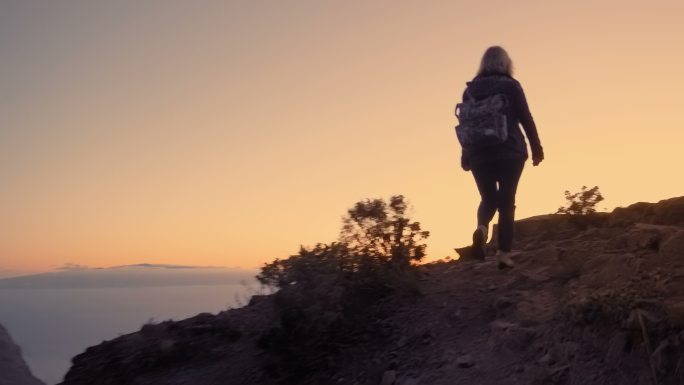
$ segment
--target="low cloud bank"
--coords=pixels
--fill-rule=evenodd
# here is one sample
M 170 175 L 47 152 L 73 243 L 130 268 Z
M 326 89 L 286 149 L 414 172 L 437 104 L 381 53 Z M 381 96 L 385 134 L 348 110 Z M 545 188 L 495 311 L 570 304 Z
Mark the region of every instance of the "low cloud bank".
M 143 264 L 120 266 L 106 268 L 93 268 L 81 265 L 67 264 L 52 272 L 0 279 L 0 289 L 46 289 L 101 288 L 150 287 L 167 286 L 208 285 L 223 285 L 240 284 L 246 282 L 252 283 L 257 270 L 234 268 L 192 266 L 163 264 Z

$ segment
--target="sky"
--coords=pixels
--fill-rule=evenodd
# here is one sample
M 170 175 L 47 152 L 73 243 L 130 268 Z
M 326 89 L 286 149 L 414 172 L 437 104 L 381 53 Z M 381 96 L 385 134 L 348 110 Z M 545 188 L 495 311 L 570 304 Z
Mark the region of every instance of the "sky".
M 432 233 L 428 243 L 428 261 L 454 255 L 453 247 L 466 245 L 475 226 L 475 212 L 479 199 L 472 175 L 459 169 L 460 150 L 454 131 L 453 108 L 488 45 L 503 45 L 514 61 L 516 78 L 523 84 L 547 158 L 539 167 L 525 166 L 517 197 L 517 218 L 554 212 L 564 201 L 563 191 L 598 185 L 606 199 L 599 208 L 607 210 L 639 201 L 654 201 L 682 195 L 684 180 L 676 175 L 684 142 L 683 115 L 684 2 L 678 1 L 371 1 L 180 1 L 0 0 L 0 277 L 55 269 L 66 264 L 98 267 L 145 263 L 254 268 L 295 253 L 300 246 L 336 240 L 345 211 L 361 199 L 404 194 L 413 205 L 413 217 Z

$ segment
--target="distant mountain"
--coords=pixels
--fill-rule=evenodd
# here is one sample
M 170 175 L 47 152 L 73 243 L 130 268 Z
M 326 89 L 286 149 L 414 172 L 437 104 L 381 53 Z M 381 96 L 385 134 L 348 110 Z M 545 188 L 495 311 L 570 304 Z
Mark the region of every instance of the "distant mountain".
M 0 289 L 56 289 L 79 288 L 107 288 L 206 285 L 230 285 L 252 280 L 257 271 L 235 268 L 190 266 L 161 264 L 138 264 L 105 268 L 69 267 L 63 270 L 52 272 L 0 279 Z
M 22 357 L 20 348 L 14 342 L 5 328 L 0 324 L 0 385 L 44 385 L 44 383 L 34 377 Z

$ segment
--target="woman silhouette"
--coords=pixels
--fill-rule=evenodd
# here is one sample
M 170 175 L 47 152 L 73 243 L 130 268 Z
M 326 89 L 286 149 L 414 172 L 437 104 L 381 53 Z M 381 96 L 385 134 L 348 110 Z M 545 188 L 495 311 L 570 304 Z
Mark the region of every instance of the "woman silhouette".
M 489 224 L 497 210 L 499 211 L 497 260 L 500 268 L 509 268 L 514 266 L 511 255 L 514 227 L 515 197 L 518 184 L 525 162 L 528 158 L 527 146 L 520 128 L 521 124 L 530 143 L 533 165 L 536 166 L 545 158 L 535 124 L 529 109 L 524 92 L 519 82 L 512 77 L 512 62 L 505 50 L 498 46 L 491 46 L 483 55 L 477 76 L 468 83 L 463 95 L 463 100 L 471 99 L 480 100 L 496 94 L 504 95 L 508 102 L 502 111 L 506 116 L 508 131 L 508 138 L 502 143 L 476 149 L 463 148 L 461 166 L 466 171 L 472 171 L 481 199 L 477 213 L 478 226 L 473 235 L 473 243 L 472 248 L 474 256 L 479 259 L 485 259 L 485 245 L 487 241 Z

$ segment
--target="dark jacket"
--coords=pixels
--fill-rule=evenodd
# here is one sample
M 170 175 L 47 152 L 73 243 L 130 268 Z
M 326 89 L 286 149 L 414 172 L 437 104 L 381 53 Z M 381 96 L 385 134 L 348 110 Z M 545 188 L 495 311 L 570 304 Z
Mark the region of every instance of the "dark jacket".
M 462 155 L 462 165 L 469 170 L 471 166 L 495 160 L 512 159 L 526 160 L 528 157 L 527 146 L 519 124 L 521 124 L 529 141 L 533 157 L 543 158 L 543 150 L 538 135 L 535 123 L 530 112 L 523 89 L 518 81 L 508 75 L 479 75 L 469 82 L 463 96 L 463 101 L 471 96 L 478 100 L 494 94 L 504 94 L 509 102 L 505 112 L 507 117 L 508 137 L 507 141 L 497 145 L 475 150 L 468 151 L 464 149 Z

